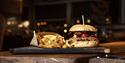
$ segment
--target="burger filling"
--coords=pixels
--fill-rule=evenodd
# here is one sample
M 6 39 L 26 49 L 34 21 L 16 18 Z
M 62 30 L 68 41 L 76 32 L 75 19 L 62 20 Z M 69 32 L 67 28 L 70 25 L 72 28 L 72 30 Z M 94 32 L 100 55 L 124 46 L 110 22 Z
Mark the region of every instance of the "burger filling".
M 98 42 L 97 36 L 95 32 L 91 32 L 87 31 L 85 32 L 74 32 L 74 35 L 77 41 L 97 41 Z

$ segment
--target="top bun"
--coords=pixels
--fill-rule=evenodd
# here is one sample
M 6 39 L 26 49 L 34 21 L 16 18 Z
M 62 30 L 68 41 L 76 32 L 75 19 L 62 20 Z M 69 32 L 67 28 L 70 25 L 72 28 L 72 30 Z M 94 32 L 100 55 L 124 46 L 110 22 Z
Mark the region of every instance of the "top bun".
M 73 25 L 69 30 L 70 32 L 79 31 L 89 31 L 96 32 L 98 30 L 96 28 L 90 25 L 77 24 L 75 25 Z

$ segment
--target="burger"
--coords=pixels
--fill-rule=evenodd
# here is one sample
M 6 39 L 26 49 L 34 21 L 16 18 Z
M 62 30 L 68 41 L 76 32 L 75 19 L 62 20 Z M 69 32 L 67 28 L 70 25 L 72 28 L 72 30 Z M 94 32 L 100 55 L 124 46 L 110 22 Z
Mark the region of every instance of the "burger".
M 70 37 L 66 42 L 69 47 L 93 47 L 98 45 L 99 41 L 97 37 L 97 29 L 93 26 L 89 25 L 77 24 L 73 26 L 69 29 L 69 31 L 70 35 L 69 33 Z

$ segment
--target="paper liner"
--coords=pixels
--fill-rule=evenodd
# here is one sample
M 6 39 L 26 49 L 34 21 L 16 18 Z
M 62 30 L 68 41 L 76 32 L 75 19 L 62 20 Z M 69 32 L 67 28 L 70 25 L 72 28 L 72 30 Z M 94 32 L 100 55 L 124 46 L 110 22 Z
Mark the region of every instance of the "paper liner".
M 37 46 L 38 46 L 38 43 L 35 31 L 33 31 L 33 37 L 30 43 L 30 45 Z

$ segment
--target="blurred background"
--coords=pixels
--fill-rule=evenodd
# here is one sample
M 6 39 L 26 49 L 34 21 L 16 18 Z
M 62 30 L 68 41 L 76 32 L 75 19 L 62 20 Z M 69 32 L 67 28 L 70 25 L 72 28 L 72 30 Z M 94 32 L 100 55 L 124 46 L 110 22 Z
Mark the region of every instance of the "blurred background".
M 123 0 L 1 0 L 0 3 L 0 50 L 7 50 L 10 48 L 26 46 L 28 46 L 30 41 L 31 41 L 33 34 L 33 30 L 37 31 L 54 32 L 58 33 L 65 37 L 65 40 L 68 36 L 68 31 L 71 26 L 75 24 L 82 23 L 81 15 L 83 14 L 85 17 L 85 24 L 89 24 L 94 26 L 98 28 L 98 35 L 100 42 L 100 43 L 104 43 L 114 41 L 124 41 L 125 39 L 125 1 Z

